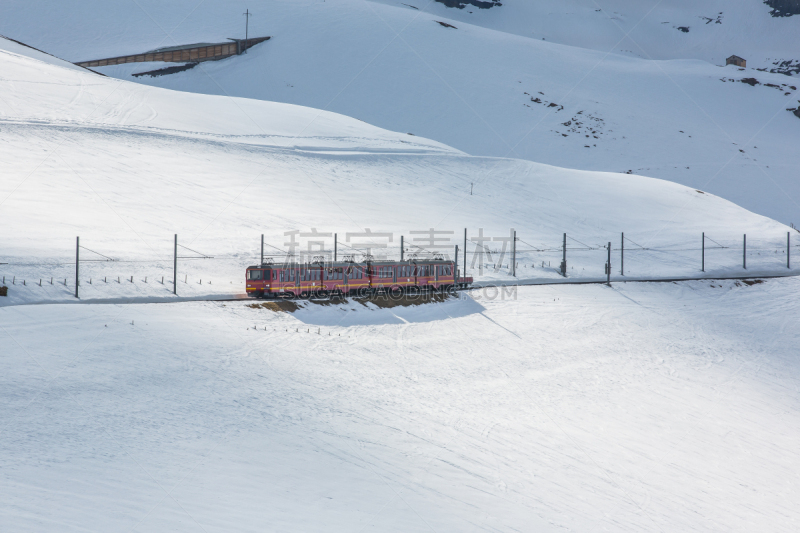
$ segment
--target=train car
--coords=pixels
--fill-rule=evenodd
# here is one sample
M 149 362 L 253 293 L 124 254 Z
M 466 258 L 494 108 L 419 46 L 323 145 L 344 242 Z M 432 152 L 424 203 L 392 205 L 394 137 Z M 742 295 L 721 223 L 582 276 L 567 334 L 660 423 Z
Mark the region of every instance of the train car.
M 413 259 L 406 261 L 370 261 L 362 263 L 348 262 L 265 264 L 248 267 L 246 271 L 246 289 L 248 296 L 264 298 L 284 297 L 289 298 L 331 294 L 344 295 L 362 295 L 378 292 L 392 292 L 414 290 L 441 290 L 467 288 L 474 280 L 470 277 L 459 277 L 455 262 L 442 259 Z

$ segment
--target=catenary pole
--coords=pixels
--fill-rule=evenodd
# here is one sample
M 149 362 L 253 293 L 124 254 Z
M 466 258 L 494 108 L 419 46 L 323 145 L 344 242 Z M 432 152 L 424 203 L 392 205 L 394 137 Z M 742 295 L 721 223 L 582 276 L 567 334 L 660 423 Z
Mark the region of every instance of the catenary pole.
M 261 234 L 261 254 L 260 265 L 263 265 L 264 263 L 264 234 Z
M 79 251 L 80 247 L 79 242 L 79 235 L 76 239 L 76 259 L 75 266 L 76 264 L 75 273 L 76 271 L 75 278 L 75 297 L 79 299 Z
M 455 253 L 454 258 L 455 256 L 454 265 L 454 286 L 457 285 L 459 276 L 458 267 L 458 245 L 455 245 Z
M 607 259 L 607 269 L 606 267 L 607 275 L 607 283 L 610 287 L 611 262 L 611 243 L 609 240 L 608 244 Z
M 401 262 L 404 261 L 404 236 L 401 235 L 400 245 L 401 243 L 400 258 Z
M 563 246 L 562 244 L 563 253 L 561 266 L 562 276 L 566 278 L 566 271 L 567 267 L 566 260 L 566 241 L 567 235 L 565 232 L 563 235 Z
M 704 260 L 705 252 L 705 240 L 704 231 L 702 234 L 702 242 L 701 263 L 701 272 L 705 272 L 704 264 L 705 264 Z
M 337 260 L 338 250 L 338 235 L 336 232 L 334 235 L 334 262 L 338 261 Z
M 747 246 L 746 241 L 746 234 L 744 234 L 743 237 L 743 268 L 746 269 L 746 250 Z
M 620 275 L 624 277 L 624 232 L 622 232 L 621 235 L 621 266 Z
M 467 253 L 467 228 L 465 228 L 464 231 L 464 239 L 463 260 L 463 266 L 465 271 L 464 273 L 464 277 L 466 277 Z
M 790 232 L 787 232 L 787 269 L 790 269 Z
M 173 273 L 173 293 L 177 296 L 177 245 L 178 247 L 177 240 L 177 233 L 174 236 L 174 250 Z
M 511 270 L 512 276 L 516 277 L 516 240 L 517 240 L 516 236 L 516 232 L 512 227 L 512 268 Z

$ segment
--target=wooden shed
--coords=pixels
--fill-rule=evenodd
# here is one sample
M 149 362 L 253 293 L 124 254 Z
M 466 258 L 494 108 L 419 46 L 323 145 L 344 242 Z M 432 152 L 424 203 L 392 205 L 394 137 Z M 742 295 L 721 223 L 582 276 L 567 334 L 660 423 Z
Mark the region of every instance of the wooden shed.
M 738 56 L 734 55 L 732 55 L 726 59 L 726 65 L 734 65 L 736 66 L 745 68 L 746 66 L 746 60 Z

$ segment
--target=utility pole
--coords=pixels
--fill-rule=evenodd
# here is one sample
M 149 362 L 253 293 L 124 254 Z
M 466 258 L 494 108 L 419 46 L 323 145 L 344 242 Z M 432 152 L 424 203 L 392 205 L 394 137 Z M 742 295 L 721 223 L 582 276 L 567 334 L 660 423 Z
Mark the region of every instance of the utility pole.
M 261 234 L 261 256 L 260 265 L 263 265 L 264 263 L 264 234 Z
M 608 245 L 608 252 L 606 268 L 607 280 L 607 285 L 610 286 L 611 263 L 611 243 L 609 240 Z
M 174 252 L 173 275 L 173 293 L 177 296 L 177 246 L 178 248 L 177 239 L 177 233 L 174 236 Z
M 624 277 L 624 232 L 622 232 L 621 237 L 621 268 L 620 275 Z
M 464 242 L 463 257 L 464 273 L 464 277 L 466 277 L 467 271 L 466 273 L 467 257 L 467 228 L 465 228 L 464 233 Z
M 743 268 L 746 269 L 746 234 L 744 234 L 743 239 Z
M 787 232 L 787 269 L 790 269 L 790 232 Z
M 79 251 L 80 247 L 79 242 L 79 235 L 76 239 L 76 263 L 75 261 L 76 266 L 75 273 L 76 271 L 75 278 L 75 297 L 79 299 Z
M 567 235 L 565 232 L 563 235 L 563 254 L 561 266 L 561 273 L 563 277 L 566 277 L 567 264 L 566 261 L 566 241 Z
M 404 236 L 401 235 L 400 245 L 401 243 L 400 257 L 401 263 L 404 259 Z
M 243 53 L 246 53 L 248 37 L 249 33 L 249 17 L 253 14 L 249 13 L 249 9 L 247 9 L 245 14 L 246 18 L 246 36 L 244 45 L 243 49 Z
M 334 262 L 338 261 L 337 260 L 338 250 L 338 235 L 336 232 L 334 235 Z

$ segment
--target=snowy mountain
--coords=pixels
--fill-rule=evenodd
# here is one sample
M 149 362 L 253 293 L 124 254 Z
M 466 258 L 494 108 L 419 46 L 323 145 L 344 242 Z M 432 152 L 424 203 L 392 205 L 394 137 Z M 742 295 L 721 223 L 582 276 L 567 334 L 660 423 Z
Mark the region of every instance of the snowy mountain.
M 783 64 L 789 71 L 797 60 L 800 16 L 774 17 L 769 6 L 760 2 L 539 2 L 509 1 L 485 10 L 467 2 L 462 10 L 439 2 L 369 2 L 344 0 L 318 2 L 276 1 L 251 4 L 250 35 L 271 35 L 272 39 L 235 58 L 204 63 L 181 73 L 155 77 L 131 75 L 159 68 L 159 64 L 131 64 L 98 69 L 110 76 L 178 90 L 284 102 L 338 112 L 384 128 L 434 139 L 470 154 L 520 158 L 577 169 L 635 173 L 665 179 L 716 194 L 756 212 L 787 223 L 798 222 L 800 186 L 793 170 L 800 164 L 795 146 L 800 130 L 800 120 L 791 110 L 800 107 L 796 77 L 754 70 Z M 0 23 L 0 32 L 72 61 L 139 53 L 169 45 L 223 41 L 229 37 L 243 37 L 245 3 L 125 2 L 108 11 L 102 3 L 10 2 Z M 734 53 L 748 60 L 748 68 L 723 67 L 725 58 Z
M 797 521 L 800 410 L 796 351 L 800 340 L 800 278 L 757 279 L 751 276 L 797 274 L 786 267 L 786 232 L 800 245 L 798 232 L 705 190 L 632 174 L 567 169 L 521 159 L 473 155 L 408 132 L 394 132 L 333 112 L 285 103 L 167 90 L 94 73 L 0 38 L 0 264 L 9 296 L 0 296 L 0 525 L 7 531 L 377 531 L 615 531 L 789 531 Z M 427 303 L 350 300 L 343 302 L 240 302 L 244 268 L 258 259 L 261 233 L 269 245 L 286 251 L 287 230 L 335 232 L 354 254 L 374 240 L 347 241 L 347 233 L 381 232 L 395 237 L 380 253 L 396 256 L 398 237 L 414 230 L 452 230 L 455 244 L 466 226 L 471 239 L 483 230 L 494 253 L 469 264 L 470 273 L 483 282 L 512 280 L 497 249 L 513 227 L 521 240 L 517 280 L 556 282 L 562 235 L 568 233 L 569 282 L 602 280 L 607 243 L 627 234 L 626 277 L 616 274 L 620 250 L 613 247 L 613 285 L 558 285 L 463 293 Z M 185 71 L 180 76 L 255 62 L 272 41 L 239 57 Z M 173 234 L 180 236 L 179 296 L 211 301 L 182 302 L 171 293 Z M 684 277 L 750 276 L 745 279 L 623 284 L 620 279 Z M 719 81 L 731 95 L 776 94 L 775 88 Z M 576 113 L 570 128 L 609 134 L 591 112 Z M 120 8 L 108 35 L 136 28 L 136 17 Z M 58 3 L 46 14 L 80 26 L 80 15 Z M 73 298 L 77 236 L 81 235 L 81 299 Z M 524 95 L 534 111 L 551 109 L 548 95 Z M 703 231 L 708 239 L 706 273 L 698 271 Z M 614 56 L 615 67 L 633 75 L 632 59 Z M 701 87 L 708 66 L 692 62 Z M 742 234 L 748 236 L 747 270 L 742 263 Z M 299 7 L 330 9 L 324 2 Z M 173 13 L 171 2 L 154 7 Z

